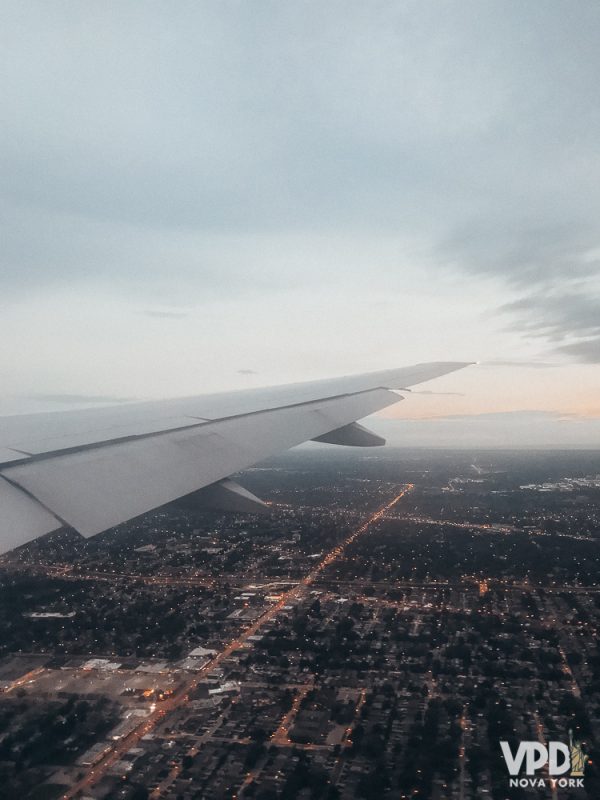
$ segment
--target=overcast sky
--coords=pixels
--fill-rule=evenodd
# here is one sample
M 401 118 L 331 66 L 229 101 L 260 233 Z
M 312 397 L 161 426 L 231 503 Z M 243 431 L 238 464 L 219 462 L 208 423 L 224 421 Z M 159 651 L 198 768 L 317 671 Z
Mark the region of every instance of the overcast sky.
M 246 2 L 4 1 L 0 15 L 0 320 L 0 411 L 4 413 L 108 401 L 180 395 L 381 369 L 427 360 L 478 360 L 482 365 L 422 387 L 442 394 L 414 394 L 392 413 L 403 418 L 459 415 L 466 431 L 472 415 L 538 413 L 561 443 L 568 425 L 589 425 L 600 445 L 600 237 L 600 5 L 596 2 L 474 1 Z

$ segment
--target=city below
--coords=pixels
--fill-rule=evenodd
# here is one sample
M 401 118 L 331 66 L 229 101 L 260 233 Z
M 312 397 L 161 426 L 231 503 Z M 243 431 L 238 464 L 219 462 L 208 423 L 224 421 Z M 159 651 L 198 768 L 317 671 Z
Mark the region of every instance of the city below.
M 207 513 L 177 503 L 87 541 L 66 530 L 44 538 L 0 558 L 0 796 L 9 800 L 320 800 L 442 800 L 597 799 L 600 795 L 600 647 L 600 454 L 593 452 L 479 452 L 394 449 L 360 450 L 303 447 L 235 477 L 270 504 L 265 516 Z M 581 745 L 587 757 L 584 780 L 566 788 L 551 780 L 543 787 L 512 784 L 499 743 L 569 741 L 569 735 Z

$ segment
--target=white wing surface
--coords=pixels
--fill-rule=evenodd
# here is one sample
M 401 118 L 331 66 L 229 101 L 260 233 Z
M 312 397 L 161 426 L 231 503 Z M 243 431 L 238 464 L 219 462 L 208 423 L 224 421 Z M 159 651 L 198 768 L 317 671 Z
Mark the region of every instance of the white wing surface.
M 254 496 L 227 480 L 229 475 L 310 439 L 362 446 L 383 444 L 382 440 L 355 422 L 403 398 L 390 390 L 403 389 L 466 366 L 464 362 L 438 362 L 386 371 L 299 384 L 105 408 L 0 418 L 0 554 L 65 525 L 89 537 L 175 500 L 205 489 L 213 497 L 233 497 L 232 508 L 248 507 Z

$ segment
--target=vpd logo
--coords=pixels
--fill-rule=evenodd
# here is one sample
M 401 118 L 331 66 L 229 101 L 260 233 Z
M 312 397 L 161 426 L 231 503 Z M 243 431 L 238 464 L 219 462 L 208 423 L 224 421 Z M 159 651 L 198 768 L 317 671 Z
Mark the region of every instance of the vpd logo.
M 514 754 L 507 741 L 500 741 L 502 753 L 511 778 L 510 787 L 537 787 L 542 788 L 546 786 L 566 788 L 583 788 L 584 767 L 589 758 L 583 751 L 580 742 L 574 742 L 569 730 L 569 745 L 559 741 L 550 741 L 547 746 L 537 741 L 521 741 Z M 535 775 L 542 769 L 548 777 Z

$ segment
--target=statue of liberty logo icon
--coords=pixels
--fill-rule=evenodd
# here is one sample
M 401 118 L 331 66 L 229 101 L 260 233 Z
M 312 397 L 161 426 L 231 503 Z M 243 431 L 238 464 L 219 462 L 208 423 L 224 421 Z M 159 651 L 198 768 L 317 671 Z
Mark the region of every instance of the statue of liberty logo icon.
M 584 753 L 581 746 L 581 742 L 575 741 L 573 739 L 571 728 L 569 731 L 569 745 L 570 755 L 571 771 L 570 773 L 571 777 L 583 777 L 585 765 L 590 757 Z

